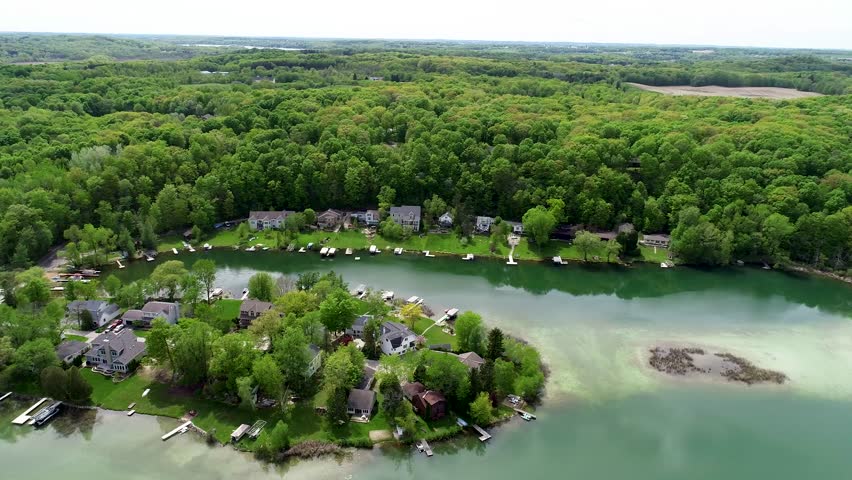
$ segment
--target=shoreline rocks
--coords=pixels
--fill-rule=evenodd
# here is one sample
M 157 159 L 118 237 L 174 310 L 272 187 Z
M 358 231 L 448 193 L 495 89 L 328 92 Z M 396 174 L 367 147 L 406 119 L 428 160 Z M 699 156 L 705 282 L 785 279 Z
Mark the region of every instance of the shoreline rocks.
M 684 376 L 691 374 L 706 376 L 718 376 L 733 382 L 740 382 L 750 385 L 758 383 L 771 383 L 782 384 L 786 382 L 788 378 L 784 373 L 766 369 L 759 368 L 746 359 L 724 352 L 707 353 L 704 349 L 692 347 L 655 347 L 650 350 L 649 364 L 657 371 L 671 375 Z

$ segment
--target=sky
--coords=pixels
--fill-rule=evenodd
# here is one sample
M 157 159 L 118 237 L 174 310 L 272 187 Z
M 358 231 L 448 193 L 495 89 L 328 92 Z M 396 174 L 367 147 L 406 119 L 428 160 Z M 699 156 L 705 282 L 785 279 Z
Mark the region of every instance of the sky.
M 147 0 L 140 2 L 117 0 L 9 0 L 15 7 L 1 9 L 0 31 L 211 35 L 335 38 L 371 38 L 620 43 L 631 43 L 852 49 L 852 0 L 717 0 L 710 2 L 674 0 L 411 0 L 407 1 L 393 0 L 255 0 L 251 1 L 199 0 Z

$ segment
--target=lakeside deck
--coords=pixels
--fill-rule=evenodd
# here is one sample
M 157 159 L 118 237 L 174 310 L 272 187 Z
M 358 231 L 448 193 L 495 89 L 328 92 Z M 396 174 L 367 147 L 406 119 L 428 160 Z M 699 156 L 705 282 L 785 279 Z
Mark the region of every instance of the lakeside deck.
M 29 415 L 41 405 L 49 399 L 46 396 L 38 401 L 24 412 L 13 420 L 12 419 L 12 423 L 16 425 L 23 425 L 30 421 L 33 418 Z
M 427 457 L 431 457 L 433 456 L 433 452 L 430 446 L 426 440 L 425 438 L 421 440 L 421 444 L 420 450 L 424 453 L 425 453 Z
M 161 437 L 161 440 L 165 441 L 184 430 L 192 426 L 192 421 L 187 421 Z
M 484 442 L 492 438 L 492 437 L 489 433 L 479 426 L 475 424 L 471 426 L 480 434 L 479 439 L 482 442 Z
M 11 396 L 12 392 L 7 392 L 7 393 L 1 396 L 0 397 L 0 402 L 1 402 L 10 396 Z
M 513 410 L 519 414 L 524 415 L 524 414 L 527 415 L 533 419 L 537 419 L 536 415 L 518 408 L 513 408 Z

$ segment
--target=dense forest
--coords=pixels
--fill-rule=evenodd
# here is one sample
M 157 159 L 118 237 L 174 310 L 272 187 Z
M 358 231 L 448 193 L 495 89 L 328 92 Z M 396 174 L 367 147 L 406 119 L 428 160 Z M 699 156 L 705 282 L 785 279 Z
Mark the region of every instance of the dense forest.
M 529 54 L 455 47 L 429 52 L 423 45 L 385 50 L 336 46 L 325 51 L 306 44 L 307 51 L 220 50 L 182 61 L 87 62 L 0 66 L 0 264 L 25 268 L 64 238 L 116 243 L 118 248 L 144 236 L 191 226 L 209 230 L 217 220 L 244 217 L 250 209 L 359 208 L 377 205 L 381 190 L 395 192 L 395 202 L 420 205 L 437 194 L 463 218 L 484 213 L 518 221 L 528 209 L 558 198 L 566 205 L 558 221 L 606 230 L 629 221 L 645 232 L 673 232 L 675 253 L 686 263 L 723 264 L 738 260 L 783 263 L 790 260 L 844 272 L 852 255 L 852 64 L 830 55 L 732 52 L 703 57 L 686 49 L 676 62 L 663 59 L 672 49 L 658 49 L 658 56 L 642 57 L 643 50 Z M 631 88 L 626 83 L 784 86 L 830 94 L 796 101 L 664 96 Z

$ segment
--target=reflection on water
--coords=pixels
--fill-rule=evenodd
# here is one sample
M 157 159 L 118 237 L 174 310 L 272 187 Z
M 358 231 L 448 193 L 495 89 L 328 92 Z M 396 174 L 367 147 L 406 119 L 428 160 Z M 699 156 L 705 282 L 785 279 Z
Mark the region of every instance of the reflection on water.
M 469 477 L 493 480 L 526 478 L 741 479 L 764 478 L 846 478 L 852 469 L 846 438 L 852 415 L 852 287 L 827 280 L 745 269 L 704 272 L 683 268 L 669 269 L 531 265 L 508 266 L 496 261 L 379 256 L 355 262 L 347 256 L 324 262 L 313 255 L 217 251 L 206 254 L 180 255 L 185 262 L 208 255 L 219 265 L 217 285 L 239 293 L 256 270 L 290 274 L 312 270 L 336 270 L 350 283 L 393 289 L 399 298 L 418 294 L 436 311 L 451 307 L 479 311 L 488 323 L 529 340 L 540 349 L 551 370 L 547 399 L 537 422 L 514 421 L 498 429 L 486 446 L 470 436 L 434 445 L 435 457 L 429 459 L 406 448 L 387 447 L 356 451 L 351 455 L 270 467 L 227 448 L 210 447 L 188 434 L 163 443 L 158 437 L 175 426 L 175 420 L 88 411 L 58 417 L 48 428 L 12 427 L 9 420 L 25 408 L 0 404 L 0 460 L 5 478 L 81 480 L 103 472 L 121 472 L 122 479 L 345 478 L 384 479 Z M 659 342 L 702 345 L 744 356 L 759 365 L 785 372 L 791 379 L 786 386 L 707 385 L 674 381 L 645 368 L 647 348 Z M 125 280 L 147 276 L 154 266 L 143 262 L 114 273 Z

